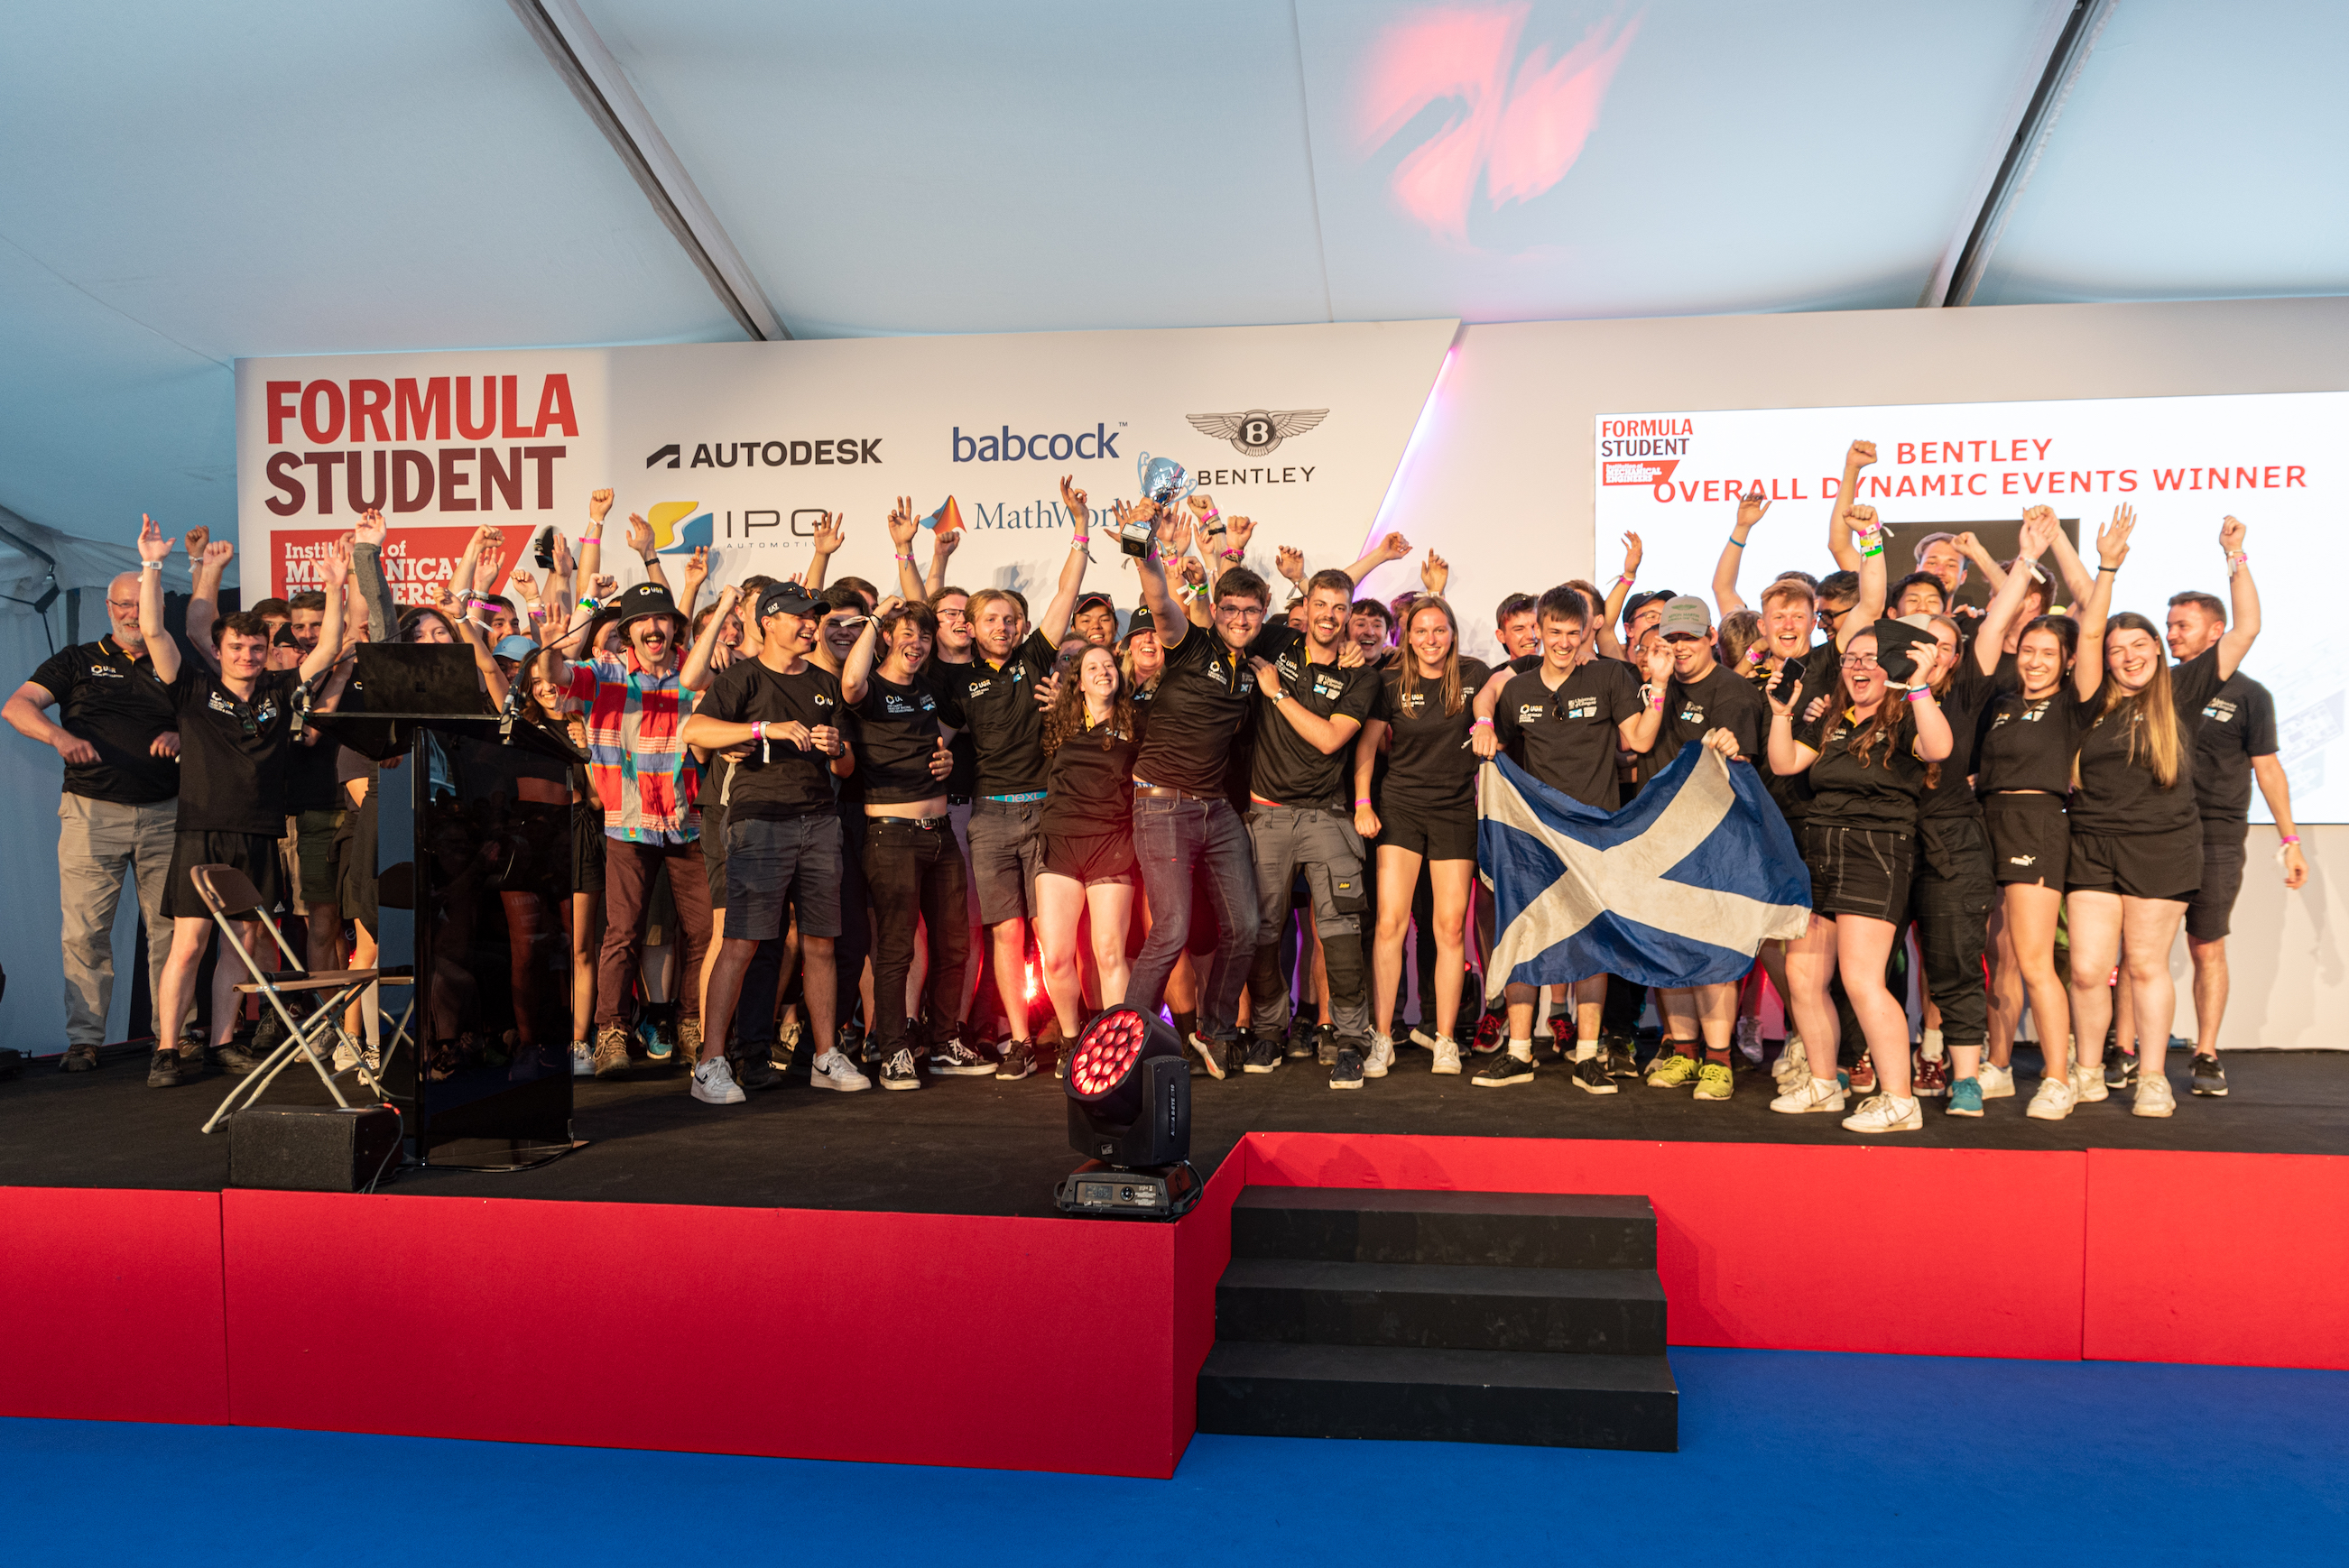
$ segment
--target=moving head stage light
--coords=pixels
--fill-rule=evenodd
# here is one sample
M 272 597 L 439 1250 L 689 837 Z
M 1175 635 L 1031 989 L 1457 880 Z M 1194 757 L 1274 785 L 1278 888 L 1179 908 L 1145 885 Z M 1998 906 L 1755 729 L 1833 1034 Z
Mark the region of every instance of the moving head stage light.
M 1189 1077 L 1179 1037 L 1163 1020 L 1125 1006 L 1103 1012 L 1081 1033 L 1071 1052 L 1065 1082 L 1071 1146 L 1091 1157 L 1056 1187 L 1056 1203 L 1070 1213 L 1148 1219 L 1176 1219 L 1195 1205 L 1202 1191 L 1201 1179 L 1187 1160 L 1190 1130 Z

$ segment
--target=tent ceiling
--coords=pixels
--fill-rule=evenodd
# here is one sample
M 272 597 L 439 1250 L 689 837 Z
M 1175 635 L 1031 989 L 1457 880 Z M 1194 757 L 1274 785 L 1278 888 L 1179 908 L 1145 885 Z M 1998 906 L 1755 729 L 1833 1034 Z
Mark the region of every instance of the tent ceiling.
M 1197 0 L 1110 7 L 1083 0 L 895 0 L 853 7 L 796 0 L 577 0 L 784 324 L 797 336 L 1462 315 L 1470 320 L 1915 305 L 1974 213 L 2069 4 L 2043 0 L 1888 6 L 1865 1 Z M 233 521 L 229 362 L 237 355 L 730 338 L 740 332 L 511 9 L 492 0 L 414 0 L 395 8 L 147 4 L 20 10 L 0 70 L 0 504 L 72 531 L 118 536 L 145 509 L 180 523 Z M 1975 303 L 2349 292 L 2349 204 L 2338 200 L 2349 13 L 2311 4 L 2117 0 L 1999 238 Z

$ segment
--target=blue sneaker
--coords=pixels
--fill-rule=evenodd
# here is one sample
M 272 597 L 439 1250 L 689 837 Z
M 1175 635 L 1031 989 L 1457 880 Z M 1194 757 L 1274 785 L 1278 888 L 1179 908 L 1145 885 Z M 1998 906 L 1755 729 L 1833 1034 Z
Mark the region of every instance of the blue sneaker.
M 1946 1115 L 1979 1118 L 1983 1115 L 1983 1099 L 1980 1083 L 1976 1078 L 1970 1077 L 1953 1080 L 1949 1087 Z

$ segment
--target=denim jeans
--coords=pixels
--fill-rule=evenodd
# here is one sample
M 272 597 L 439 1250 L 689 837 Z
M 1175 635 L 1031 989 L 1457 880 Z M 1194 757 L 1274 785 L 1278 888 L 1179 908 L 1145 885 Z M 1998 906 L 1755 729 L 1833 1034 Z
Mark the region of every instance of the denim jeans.
M 1126 1002 L 1153 1013 L 1162 1005 L 1166 980 L 1184 951 L 1193 921 L 1195 866 L 1204 872 L 1202 890 L 1210 899 L 1220 935 L 1200 978 L 1199 1032 L 1216 1039 L 1237 1040 L 1237 1002 L 1247 978 L 1260 921 L 1252 845 L 1247 829 L 1228 801 L 1137 797 L 1133 803 L 1134 849 L 1153 923 L 1127 984 Z

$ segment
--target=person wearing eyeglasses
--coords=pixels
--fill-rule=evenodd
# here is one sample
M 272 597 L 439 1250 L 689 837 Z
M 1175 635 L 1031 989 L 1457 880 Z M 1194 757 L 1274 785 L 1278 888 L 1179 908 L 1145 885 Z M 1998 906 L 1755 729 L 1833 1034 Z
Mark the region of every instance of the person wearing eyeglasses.
M 64 762 L 58 851 L 67 1041 L 61 1070 L 78 1073 L 96 1069 L 107 1034 L 114 982 L 112 933 L 126 872 L 131 876 L 149 934 L 150 997 L 159 997 L 170 946 L 163 910 L 175 829 L 179 777 L 176 709 L 168 683 L 155 669 L 148 641 L 170 638 L 160 623 L 142 621 L 140 572 L 113 577 L 104 592 L 109 631 L 96 641 L 56 651 L 0 707 L 0 714 L 18 733 L 57 750 Z M 159 1045 L 176 1042 L 180 1019 L 165 1020 L 159 1011 L 154 1026 Z

